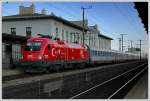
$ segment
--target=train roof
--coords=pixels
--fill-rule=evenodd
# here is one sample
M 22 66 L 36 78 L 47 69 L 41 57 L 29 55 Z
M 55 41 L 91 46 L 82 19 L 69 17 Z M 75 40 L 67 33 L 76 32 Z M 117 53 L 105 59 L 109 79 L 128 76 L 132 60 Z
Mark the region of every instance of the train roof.
M 60 46 L 59 42 L 63 42 L 61 43 L 67 47 L 77 49 L 81 49 L 88 48 L 83 45 L 78 43 L 72 43 L 66 42 L 62 40 L 55 40 L 52 38 L 51 38 L 43 37 L 45 38 L 41 37 L 33 37 L 27 40 L 29 41 L 34 40 L 32 41 L 44 42 L 42 41 L 47 42 L 45 41 L 49 42 L 54 45 L 58 45 L 59 44 Z
M 126 54 L 138 56 L 137 54 L 131 53 L 122 52 L 117 50 L 115 50 L 109 49 L 111 50 L 105 49 L 100 49 L 94 48 L 90 48 L 91 50 L 102 51 L 111 52 L 123 54 Z

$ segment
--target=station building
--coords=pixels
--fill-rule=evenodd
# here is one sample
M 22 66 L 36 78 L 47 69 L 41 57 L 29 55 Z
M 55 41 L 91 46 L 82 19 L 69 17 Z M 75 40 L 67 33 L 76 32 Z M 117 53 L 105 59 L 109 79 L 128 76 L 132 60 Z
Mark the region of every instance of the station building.
M 41 12 L 41 14 L 35 12 L 35 7 L 33 4 L 29 7 L 20 6 L 19 9 L 19 14 L 17 15 L 3 16 L 2 19 L 2 43 L 2 54 L 3 52 L 2 60 L 3 68 L 8 67 L 13 67 L 12 63 L 16 61 L 20 58 L 21 50 L 21 46 L 27 39 L 28 38 L 37 34 L 49 35 L 60 38 L 62 40 L 69 42 L 75 42 L 82 43 L 83 39 L 83 35 L 82 21 L 69 21 L 61 17 L 59 17 L 55 15 L 52 13 L 49 15 L 47 15 L 45 10 L 43 9 Z M 111 49 L 111 42 L 112 38 L 110 38 L 104 35 L 100 34 L 99 29 L 98 31 L 97 25 L 93 26 L 88 26 L 88 21 L 85 21 L 85 26 L 84 30 L 85 36 L 85 44 L 89 45 L 89 46 L 94 48 Z
M 110 50 L 111 48 L 111 40 L 113 40 L 113 39 L 105 35 L 104 35 L 99 31 L 98 26 L 97 24 L 92 26 L 89 26 L 88 24 L 88 20 L 85 20 L 84 22 L 86 23 L 84 24 L 88 29 L 84 36 L 84 40 L 85 44 L 86 44 L 91 48 L 106 49 Z M 83 21 L 71 21 L 71 22 L 80 26 L 82 26 L 83 22 Z

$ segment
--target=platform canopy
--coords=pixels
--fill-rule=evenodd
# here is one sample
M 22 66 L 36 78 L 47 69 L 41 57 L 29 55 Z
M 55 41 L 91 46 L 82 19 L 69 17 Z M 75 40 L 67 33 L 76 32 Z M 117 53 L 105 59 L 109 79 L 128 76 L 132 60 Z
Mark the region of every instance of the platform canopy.
M 148 2 L 134 2 L 135 7 L 137 10 L 139 14 L 138 16 L 140 17 L 142 22 L 144 26 L 146 31 L 147 31 L 147 35 L 148 33 Z
M 28 38 L 24 36 L 14 35 L 6 33 L 2 33 L 2 43 L 21 43 L 19 44 L 24 43 L 26 42 Z

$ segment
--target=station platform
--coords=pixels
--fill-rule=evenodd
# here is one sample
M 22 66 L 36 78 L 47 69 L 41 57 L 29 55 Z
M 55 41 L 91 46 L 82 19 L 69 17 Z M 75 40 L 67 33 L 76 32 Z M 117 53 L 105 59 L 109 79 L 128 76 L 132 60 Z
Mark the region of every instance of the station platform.
M 145 73 L 136 84 L 129 92 L 124 98 L 125 99 L 148 99 L 148 73 Z
M 8 69 L 2 69 L 2 77 L 6 76 L 17 75 L 22 73 L 22 71 L 18 69 L 12 69 L 6 68 Z

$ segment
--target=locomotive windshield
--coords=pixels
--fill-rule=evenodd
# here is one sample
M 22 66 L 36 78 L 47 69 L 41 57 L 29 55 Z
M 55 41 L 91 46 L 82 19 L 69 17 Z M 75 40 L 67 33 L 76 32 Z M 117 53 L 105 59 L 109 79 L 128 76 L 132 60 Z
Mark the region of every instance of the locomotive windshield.
M 41 46 L 41 42 L 28 42 L 25 48 L 25 51 L 39 51 Z

